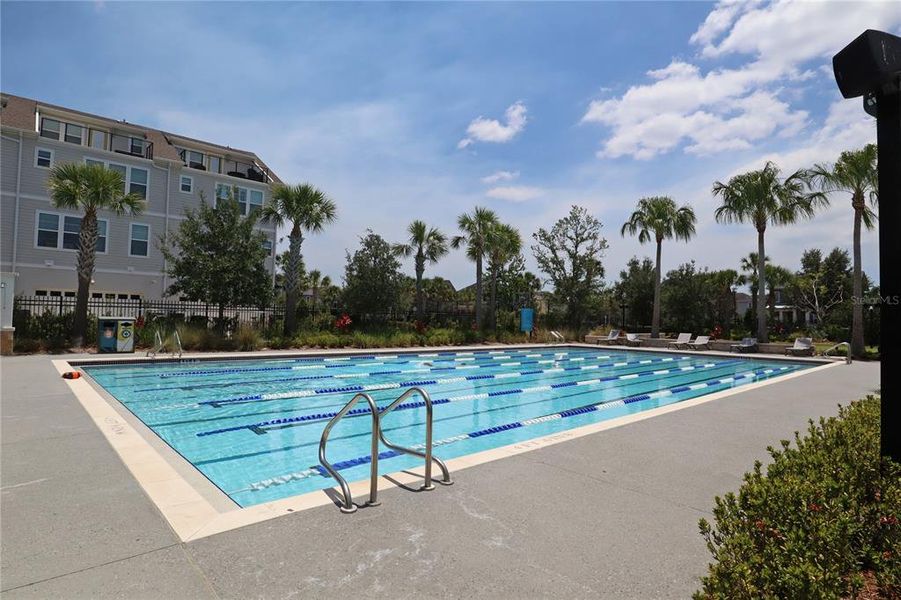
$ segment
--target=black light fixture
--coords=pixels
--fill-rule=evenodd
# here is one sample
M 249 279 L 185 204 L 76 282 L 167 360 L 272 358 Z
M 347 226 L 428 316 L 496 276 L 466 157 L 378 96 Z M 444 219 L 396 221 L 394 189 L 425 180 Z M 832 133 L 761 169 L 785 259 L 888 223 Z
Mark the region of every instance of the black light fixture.
M 901 332 L 901 277 L 898 266 L 898 259 L 901 255 L 901 37 L 875 30 L 867 30 L 833 57 L 833 67 L 838 87 L 845 98 L 863 97 L 864 111 L 877 118 L 879 219 L 881 333 L 880 338 L 881 378 L 881 454 L 901 463 L 901 353 L 897 337 Z

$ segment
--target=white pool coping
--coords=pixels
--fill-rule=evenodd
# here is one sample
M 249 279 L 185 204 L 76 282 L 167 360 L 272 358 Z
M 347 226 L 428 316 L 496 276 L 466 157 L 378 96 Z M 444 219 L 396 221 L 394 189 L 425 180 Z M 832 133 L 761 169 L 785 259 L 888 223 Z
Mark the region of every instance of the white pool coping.
M 329 488 L 243 508 L 239 507 L 225 494 L 217 489 L 212 494 L 220 494 L 222 498 L 211 498 L 209 489 L 200 490 L 185 477 L 185 471 L 199 473 L 191 463 L 174 452 L 161 453 L 149 440 L 162 441 L 152 430 L 137 419 L 126 419 L 113 405 L 123 406 L 115 400 L 105 398 L 86 377 L 66 381 L 73 393 L 181 541 L 188 542 L 299 511 L 335 503 L 331 496 L 339 488 Z M 815 367 L 661 407 L 655 408 L 448 460 L 447 465 L 452 472 L 530 451 L 719 399 L 837 366 L 845 362 L 761 354 L 755 354 L 744 358 L 820 363 Z M 519 348 L 578 347 L 597 349 L 605 347 L 591 344 L 558 344 L 487 345 L 350 350 L 328 350 L 185 354 L 181 360 L 260 359 L 291 356 L 358 355 L 422 352 L 464 352 L 476 350 L 510 350 Z M 422 467 L 379 476 L 378 489 L 382 490 L 414 484 L 422 480 Z M 59 374 L 84 366 L 111 363 L 147 362 L 141 357 L 107 359 L 52 360 Z M 631 348 L 614 346 L 610 349 L 703 356 L 737 356 L 733 353 Z M 349 483 L 355 499 L 364 500 L 368 497 L 369 483 L 368 479 Z M 440 485 L 433 493 L 442 493 Z

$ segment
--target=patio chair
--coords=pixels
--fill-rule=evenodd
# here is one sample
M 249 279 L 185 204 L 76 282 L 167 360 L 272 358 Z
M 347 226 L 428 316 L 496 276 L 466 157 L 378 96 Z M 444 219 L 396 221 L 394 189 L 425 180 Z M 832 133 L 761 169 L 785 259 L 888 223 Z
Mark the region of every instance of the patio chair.
M 695 340 L 688 343 L 689 344 L 684 345 L 689 348 L 696 349 L 703 349 L 710 350 L 710 336 L 697 336 Z
M 617 329 L 611 329 L 608 334 L 607 338 L 598 339 L 597 344 L 605 343 L 606 344 L 617 344 L 620 340 L 620 336 L 621 330 Z
M 812 338 L 806 337 L 795 338 L 794 345 L 785 349 L 785 355 L 796 356 L 813 356 L 815 350 Z
M 731 345 L 730 350 L 734 352 L 756 352 L 758 348 L 757 338 L 749 337 L 743 338 L 740 343 Z
M 641 345 L 642 341 L 637 333 L 626 333 L 625 336 L 626 336 L 625 343 L 628 346 L 637 347 Z
M 691 333 L 680 333 L 676 339 L 668 344 L 667 348 L 676 349 L 681 349 L 687 345 L 691 340 Z

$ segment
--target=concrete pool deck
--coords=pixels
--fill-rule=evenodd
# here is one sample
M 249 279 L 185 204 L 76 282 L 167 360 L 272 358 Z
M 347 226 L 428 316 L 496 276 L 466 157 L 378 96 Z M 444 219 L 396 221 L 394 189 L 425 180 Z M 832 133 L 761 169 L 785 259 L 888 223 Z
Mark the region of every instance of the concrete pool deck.
M 78 597 L 225 598 L 345 595 L 450 597 L 491 595 L 497 597 L 687 597 L 710 560 L 697 529 L 697 518 L 710 515 L 714 495 L 735 489 L 755 459 L 765 459 L 765 447 L 805 427 L 806 419 L 836 413 L 836 406 L 872 391 L 878 384 L 879 363 L 840 365 L 716 400 L 456 472 L 456 485 L 424 494 L 392 488 L 382 493 L 382 505 L 345 516 L 330 504 L 185 543 L 180 541 L 53 367 L 52 360 L 79 356 L 3 357 L 0 417 L 2 444 L 0 493 L 0 588 L 4 597 Z

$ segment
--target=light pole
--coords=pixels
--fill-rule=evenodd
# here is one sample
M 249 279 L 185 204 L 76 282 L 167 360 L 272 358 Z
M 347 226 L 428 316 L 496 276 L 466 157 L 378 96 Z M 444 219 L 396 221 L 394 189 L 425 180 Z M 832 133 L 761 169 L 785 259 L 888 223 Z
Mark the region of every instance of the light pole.
M 879 228 L 881 329 L 886 333 L 880 337 L 881 381 L 881 454 L 901 463 L 901 370 L 901 347 L 894 341 L 901 328 L 901 276 L 897 264 L 901 251 L 901 113 L 901 38 L 885 32 L 867 30 L 833 57 L 833 68 L 840 91 L 845 98 L 863 97 L 864 110 L 877 119 Z

